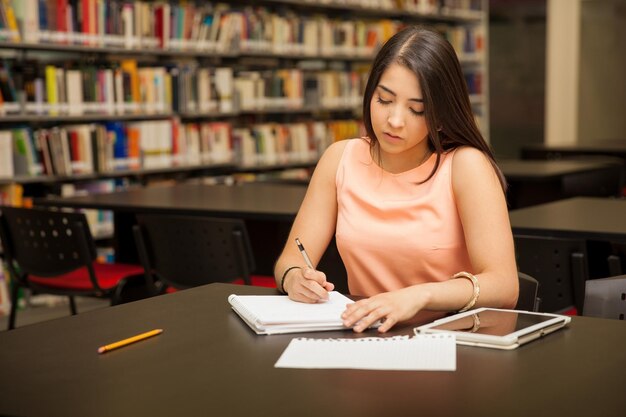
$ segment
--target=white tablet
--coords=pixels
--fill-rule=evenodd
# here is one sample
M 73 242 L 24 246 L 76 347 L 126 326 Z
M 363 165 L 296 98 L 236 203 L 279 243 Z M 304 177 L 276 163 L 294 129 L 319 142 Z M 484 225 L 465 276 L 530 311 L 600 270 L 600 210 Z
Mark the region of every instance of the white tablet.
M 455 335 L 457 344 L 503 349 L 514 349 L 524 344 L 548 334 L 565 326 L 571 321 L 570 317 L 557 314 L 487 308 L 480 308 L 450 316 L 416 328 L 414 330 L 416 334 L 425 333 L 451 333 Z

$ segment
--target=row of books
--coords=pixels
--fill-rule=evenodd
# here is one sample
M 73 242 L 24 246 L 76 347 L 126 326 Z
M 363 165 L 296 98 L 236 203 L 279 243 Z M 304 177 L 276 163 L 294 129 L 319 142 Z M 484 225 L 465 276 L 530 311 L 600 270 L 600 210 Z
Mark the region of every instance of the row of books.
M 268 71 L 243 71 L 237 74 L 235 81 L 235 89 L 238 99 L 238 109 L 243 110 L 268 109 L 275 108 L 288 108 L 292 109 L 305 108 L 333 109 L 342 108 L 358 108 L 362 102 L 362 95 L 366 84 L 367 72 L 361 71 L 304 71 L 296 69 Z
M 170 67 L 161 66 L 139 67 L 135 60 L 124 60 L 119 63 L 96 65 L 81 63 L 74 65 L 66 63 L 62 66 L 46 65 L 30 62 L 15 65 L 7 61 L 0 65 L 0 114 L 63 115 L 164 114 L 175 113 L 230 113 L 242 110 L 285 109 L 323 109 L 352 108 L 359 107 L 367 75 L 365 70 L 353 71 L 284 69 L 261 71 L 242 71 L 235 73 L 231 67 L 206 68 L 193 64 L 184 64 Z
M 10 178 L 14 176 L 38 176 L 43 175 L 64 176 L 134 170 L 219 164 L 271 164 L 315 161 L 326 147 L 333 141 L 360 135 L 363 130 L 359 122 L 351 120 L 281 124 L 273 123 L 254 124 L 248 127 L 234 127 L 228 122 L 196 123 L 181 123 L 178 118 L 165 120 L 133 122 L 109 122 L 101 124 L 83 124 L 34 130 L 26 127 L 0 131 L 0 178 Z
M 338 19 L 319 15 L 305 16 L 292 10 L 273 11 L 265 7 L 250 7 L 236 8 L 224 3 L 192 2 L 188 1 L 172 2 L 81 0 L 21 0 L 12 2 L 5 0 L 0 6 L 6 15 L 17 15 L 10 27 L 18 26 L 22 30 L 9 33 L 7 40 L 18 41 L 22 39 L 27 43 L 42 43 L 113 47 L 131 49 L 151 48 L 155 49 L 217 52 L 224 54 L 247 52 L 257 52 L 300 55 L 305 56 L 356 56 L 369 57 L 404 24 L 400 21 L 385 19 Z M 464 49 L 466 42 L 455 44 L 460 54 L 472 52 L 477 48 Z M 481 31 L 476 25 L 468 25 L 464 30 Z M 453 27 L 440 26 L 444 33 Z

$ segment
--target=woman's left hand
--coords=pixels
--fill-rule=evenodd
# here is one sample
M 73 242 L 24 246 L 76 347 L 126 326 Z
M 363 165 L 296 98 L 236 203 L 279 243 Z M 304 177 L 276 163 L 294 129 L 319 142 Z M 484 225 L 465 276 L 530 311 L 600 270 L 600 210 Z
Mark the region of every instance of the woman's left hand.
M 427 304 L 427 295 L 415 286 L 376 295 L 366 299 L 358 301 L 352 304 L 348 305 L 342 316 L 343 321 L 345 326 L 349 327 L 354 326 L 353 330 L 358 333 L 363 331 L 379 320 L 383 321 L 382 325 L 377 330 L 382 333 L 387 331 L 398 322 L 410 319 L 416 315 Z

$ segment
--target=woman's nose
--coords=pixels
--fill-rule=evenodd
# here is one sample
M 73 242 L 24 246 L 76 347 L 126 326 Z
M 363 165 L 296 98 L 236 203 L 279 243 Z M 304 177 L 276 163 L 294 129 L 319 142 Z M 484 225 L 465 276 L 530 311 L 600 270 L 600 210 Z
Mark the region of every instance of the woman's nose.
M 393 127 L 402 127 L 404 124 L 404 116 L 402 110 L 394 106 L 392 106 L 389 111 L 388 119 L 388 123 Z

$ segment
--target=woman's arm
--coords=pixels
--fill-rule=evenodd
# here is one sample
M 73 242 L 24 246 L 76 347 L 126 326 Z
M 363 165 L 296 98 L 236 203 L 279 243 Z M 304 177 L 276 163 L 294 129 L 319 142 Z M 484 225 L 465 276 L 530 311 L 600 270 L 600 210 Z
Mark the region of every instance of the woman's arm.
M 452 166 L 452 185 L 457 207 L 463 226 L 469 257 L 480 286 L 480 295 L 474 307 L 484 306 L 513 308 L 518 295 L 518 282 L 512 235 L 505 198 L 497 176 L 487 157 L 477 149 L 465 147 L 456 150 Z M 356 324 L 354 331 L 362 331 L 380 318 L 386 321 L 378 330 L 384 332 L 390 329 L 397 322 L 409 319 L 422 309 L 446 311 L 458 310 L 464 307 L 473 296 L 473 287 L 471 281 L 467 279 L 453 279 L 441 282 L 420 284 L 399 290 L 377 295 L 350 305 L 343 316 L 345 325 L 350 326 Z
M 336 185 L 335 181 L 338 164 L 346 144 L 345 140 L 333 144 L 325 151 L 316 167 L 304 199 L 294 222 L 287 241 L 282 253 L 275 264 L 274 273 L 278 288 L 283 284 L 283 289 L 293 300 L 312 303 L 328 298 L 328 292 L 334 288 L 333 284 L 326 281 L 326 275 L 322 272 L 309 269 L 306 265 L 303 258 L 296 245 L 295 238 L 299 238 L 306 250 L 314 266 L 318 264 L 335 232 L 337 210 Z M 292 266 L 300 267 L 290 269 L 282 280 L 283 274 Z

